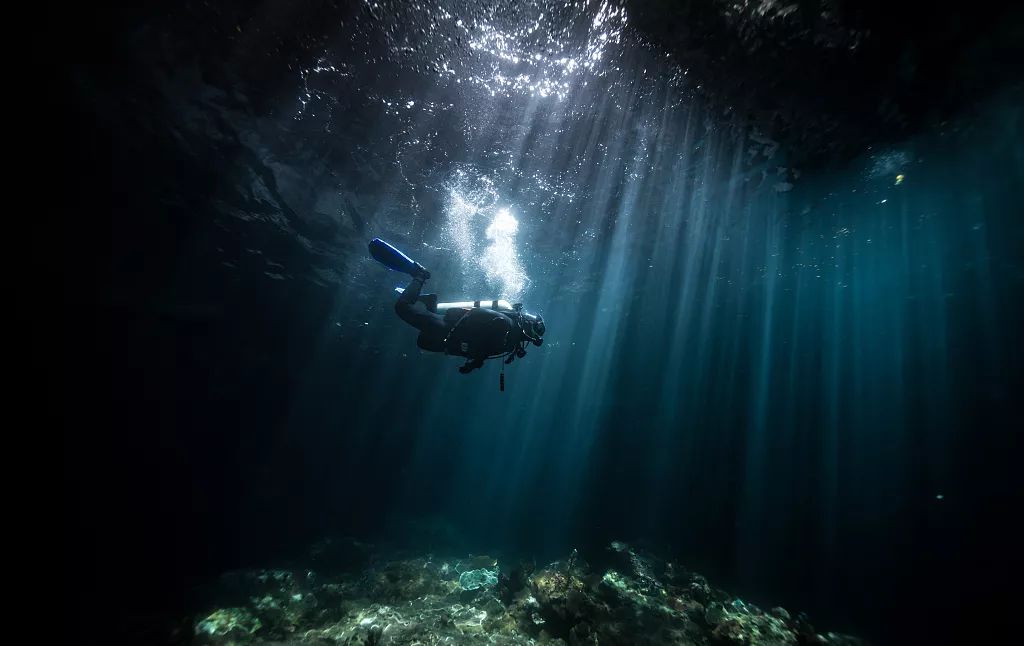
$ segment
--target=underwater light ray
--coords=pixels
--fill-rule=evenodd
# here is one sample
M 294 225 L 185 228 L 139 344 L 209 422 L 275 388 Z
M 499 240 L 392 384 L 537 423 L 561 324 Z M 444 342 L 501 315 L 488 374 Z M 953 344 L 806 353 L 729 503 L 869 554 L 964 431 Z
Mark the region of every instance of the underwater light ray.
M 623 305 L 635 280 L 630 245 L 633 234 L 631 229 L 643 181 L 635 181 L 625 184 L 623 197 L 615 208 L 614 226 L 594 310 L 596 319 L 590 335 L 591 343 L 600 343 L 611 349 L 619 348 L 624 329 Z M 608 402 L 606 394 L 611 386 L 612 364 L 616 357 L 614 351 L 588 353 L 582 364 L 579 383 L 581 396 L 576 397 L 571 420 L 566 430 L 566 440 L 574 450 L 563 462 L 564 482 L 561 495 L 567 505 L 571 505 L 583 483 L 583 475 L 600 421 L 608 416 L 604 406 L 594 406 L 594 402 Z M 648 142 L 641 137 L 640 142 L 632 153 L 632 160 L 623 170 L 641 179 L 646 175 L 646 158 Z M 614 201 L 610 185 L 603 199 L 610 206 Z

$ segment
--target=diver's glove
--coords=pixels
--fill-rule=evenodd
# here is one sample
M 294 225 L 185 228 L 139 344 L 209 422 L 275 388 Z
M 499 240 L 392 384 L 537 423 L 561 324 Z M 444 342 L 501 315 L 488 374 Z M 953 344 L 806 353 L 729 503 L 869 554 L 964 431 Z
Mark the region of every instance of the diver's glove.
M 468 360 L 464 365 L 459 367 L 458 369 L 461 374 L 467 374 L 474 370 L 483 366 L 483 360 L 479 359 L 474 359 L 472 360 Z

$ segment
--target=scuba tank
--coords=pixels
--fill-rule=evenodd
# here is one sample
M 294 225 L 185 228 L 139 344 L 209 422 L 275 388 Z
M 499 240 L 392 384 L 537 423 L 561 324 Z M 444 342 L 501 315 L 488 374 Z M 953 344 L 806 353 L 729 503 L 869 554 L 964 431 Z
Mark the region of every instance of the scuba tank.
M 505 313 L 516 311 L 515 307 L 505 299 L 450 302 L 438 303 L 435 294 L 422 294 L 418 300 L 426 305 L 427 309 L 436 313 L 443 314 L 449 310 L 462 309 L 485 308 Z M 404 288 L 398 287 L 394 291 L 400 294 L 404 292 Z
M 512 304 L 505 300 L 501 299 L 495 300 L 483 300 L 455 302 L 437 303 L 436 310 L 439 314 L 451 309 L 485 308 L 503 312 L 509 312 L 514 311 Z

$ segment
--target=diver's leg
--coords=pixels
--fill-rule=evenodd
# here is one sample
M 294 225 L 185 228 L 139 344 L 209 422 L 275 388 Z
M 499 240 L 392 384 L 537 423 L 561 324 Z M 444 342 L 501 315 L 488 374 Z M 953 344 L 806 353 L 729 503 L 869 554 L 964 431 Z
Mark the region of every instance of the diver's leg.
M 418 276 L 413 278 L 413 279 L 405 289 L 399 296 L 398 301 L 406 303 L 410 305 L 414 304 L 418 299 L 424 283 L 424 278 Z
M 443 333 L 446 329 L 443 316 L 429 311 L 424 307 L 416 305 L 423 285 L 424 277 L 416 276 L 399 297 L 395 305 L 395 311 L 402 320 L 422 331 L 431 331 Z

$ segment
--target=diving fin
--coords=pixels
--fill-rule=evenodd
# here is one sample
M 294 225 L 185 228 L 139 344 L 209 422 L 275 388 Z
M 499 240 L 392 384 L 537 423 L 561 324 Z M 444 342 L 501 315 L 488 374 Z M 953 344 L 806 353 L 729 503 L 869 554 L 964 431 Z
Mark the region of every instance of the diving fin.
M 374 238 L 368 245 L 369 251 L 372 257 L 385 266 L 393 270 L 408 274 L 415 277 L 429 278 L 429 274 L 424 267 L 410 258 L 392 245 L 378 238 Z

